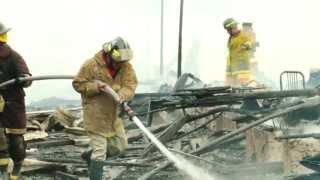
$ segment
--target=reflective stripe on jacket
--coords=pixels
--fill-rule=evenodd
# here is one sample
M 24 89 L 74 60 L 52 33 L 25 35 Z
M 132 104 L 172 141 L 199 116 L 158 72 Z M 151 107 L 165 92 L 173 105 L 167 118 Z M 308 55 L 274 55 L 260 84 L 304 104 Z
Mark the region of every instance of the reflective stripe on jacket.
M 252 49 L 254 45 L 254 39 L 246 33 L 242 32 L 241 31 L 238 35 L 230 37 L 228 44 L 228 52 L 227 65 L 226 74 L 229 75 L 233 75 L 246 73 L 250 73 L 250 60 L 253 56 L 253 51 Z

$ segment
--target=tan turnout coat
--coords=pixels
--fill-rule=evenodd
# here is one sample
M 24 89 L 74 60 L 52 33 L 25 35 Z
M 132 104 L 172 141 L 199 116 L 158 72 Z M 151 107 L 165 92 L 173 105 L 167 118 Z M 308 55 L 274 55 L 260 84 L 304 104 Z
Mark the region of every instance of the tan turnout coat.
M 81 94 L 84 117 L 84 126 L 87 131 L 105 136 L 106 137 L 110 137 L 114 136 L 117 128 L 123 127 L 121 119 L 117 117 L 117 110 L 118 106 L 111 96 L 101 92 L 99 92 L 97 82 L 94 80 L 99 80 L 106 83 L 116 91 L 120 95 L 126 99 L 124 100 L 129 100 L 133 98 L 134 94 L 137 84 L 137 80 L 135 72 L 132 66 L 129 62 L 126 62 L 121 65 L 120 69 L 114 79 L 110 75 L 106 67 L 106 64 L 102 56 L 102 51 L 100 51 L 92 58 L 86 61 L 82 66 L 72 83 L 75 90 Z

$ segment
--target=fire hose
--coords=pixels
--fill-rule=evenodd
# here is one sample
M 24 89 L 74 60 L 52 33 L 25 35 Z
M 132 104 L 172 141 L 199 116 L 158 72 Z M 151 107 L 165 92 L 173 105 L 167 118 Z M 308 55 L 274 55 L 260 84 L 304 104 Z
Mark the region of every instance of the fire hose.
M 47 80 L 64 79 L 72 79 L 75 77 L 71 75 L 45 75 L 43 76 L 36 76 L 22 77 L 14 79 L 13 79 L 0 83 L 0 88 L 2 88 L 9 85 L 15 84 L 17 82 L 34 81 L 43 80 Z
M 103 89 L 102 87 L 102 91 L 107 94 L 111 95 L 115 101 L 121 104 L 123 109 L 122 110 L 129 116 L 130 120 L 134 121 L 134 122 L 138 121 L 141 122 L 140 119 L 138 119 L 136 115 L 135 114 L 135 113 L 127 103 L 128 102 L 121 102 L 121 98 L 120 97 L 111 87 L 106 84 L 105 85 Z
M 74 79 L 74 76 L 72 75 L 45 75 L 43 76 L 38 76 L 22 77 L 14 79 L 13 79 L 0 83 L 0 89 L 5 87 L 9 85 L 15 84 L 17 82 L 33 81 L 48 80 L 67 79 Z M 102 90 L 104 90 L 102 91 L 110 95 L 114 98 L 114 100 L 120 103 L 120 99 L 119 95 L 109 86 L 107 85 L 106 84 Z M 134 114 L 135 114 L 131 108 L 127 105 L 127 102 L 124 102 L 122 103 L 124 112 L 126 112 L 130 118 L 134 118 L 139 120 L 140 121 Z
M 36 76 L 22 77 L 14 79 L 13 79 L 0 83 L 0 89 L 5 87 L 9 85 L 15 84 L 17 82 L 33 81 L 48 80 L 67 79 L 74 79 L 74 76 L 72 75 L 45 75 L 43 76 Z M 102 90 L 104 90 L 102 91 L 110 95 L 114 98 L 115 101 L 120 103 L 120 99 L 119 95 L 109 86 L 107 85 L 106 84 Z M 134 114 L 135 114 L 131 108 L 131 107 L 128 106 L 127 102 L 124 102 L 122 103 L 124 112 L 127 113 L 130 118 L 135 118 L 139 120 L 140 121 Z

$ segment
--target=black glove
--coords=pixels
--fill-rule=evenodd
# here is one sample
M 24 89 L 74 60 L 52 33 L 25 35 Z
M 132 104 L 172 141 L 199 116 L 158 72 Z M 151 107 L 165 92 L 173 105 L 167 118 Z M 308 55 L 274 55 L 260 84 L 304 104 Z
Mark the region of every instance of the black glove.
M 33 81 L 21 81 L 20 78 L 29 77 L 31 76 L 28 74 L 23 74 L 19 76 L 20 77 L 15 78 L 15 84 L 16 84 L 23 87 L 27 87 L 31 86 L 32 82 Z

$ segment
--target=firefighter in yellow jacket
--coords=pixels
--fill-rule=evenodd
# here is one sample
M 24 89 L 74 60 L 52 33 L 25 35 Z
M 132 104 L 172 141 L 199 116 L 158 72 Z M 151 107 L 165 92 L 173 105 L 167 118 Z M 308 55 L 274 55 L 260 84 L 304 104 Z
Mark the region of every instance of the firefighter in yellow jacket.
M 102 171 L 100 164 L 108 157 L 116 155 L 124 151 L 127 146 L 127 139 L 122 121 L 118 116 L 118 110 L 119 104 L 113 99 L 111 95 L 106 94 L 102 90 L 106 85 L 110 86 L 120 97 L 121 101 L 128 101 L 133 98 L 137 84 L 137 80 L 135 72 L 132 66 L 129 62 L 132 58 L 132 51 L 127 41 L 119 37 L 104 44 L 102 49 L 95 56 L 84 63 L 73 81 L 73 86 L 75 90 L 81 94 L 84 120 L 84 127 L 88 133 L 92 150 L 87 152 L 81 156 L 85 159 L 91 159 L 89 162 L 90 167 L 89 171 L 90 175 L 90 179 L 99 179 L 96 174 Z
M 238 27 L 238 23 L 232 18 L 227 18 L 223 23 L 224 27 L 230 36 L 228 42 L 228 55 L 227 59 L 226 78 L 226 85 L 237 86 L 245 86 L 250 84 L 255 78 L 252 73 L 250 66 L 252 57 L 253 59 L 255 44 L 255 39 L 247 33 L 241 31 Z

